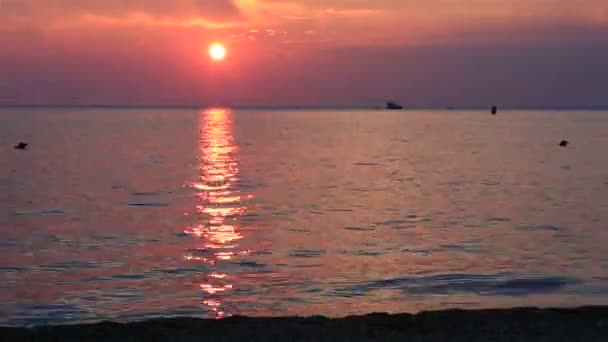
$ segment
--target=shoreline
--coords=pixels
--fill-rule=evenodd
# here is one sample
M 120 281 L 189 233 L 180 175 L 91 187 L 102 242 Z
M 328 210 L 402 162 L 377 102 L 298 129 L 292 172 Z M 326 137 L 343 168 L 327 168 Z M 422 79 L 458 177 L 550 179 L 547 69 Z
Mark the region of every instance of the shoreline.
M 104 322 L 89 324 L 46 326 L 27 328 L 0 327 L 0 340 L 5 341 L 199 341 L 207 340 L 236 341 L 398 341 L 587 341 L 608 341 L 608 306 L 587 306 L 578 308 L 541 309 L 531 308 L 462 310 L 458 309 L 423 312 L 415 314 L 372 314 L 340 318 L 312 317 L 287 317 L 265 318 L 235 316 L 223 319 L 169 318 L 155 319 L 139 322 L 122 323 Z

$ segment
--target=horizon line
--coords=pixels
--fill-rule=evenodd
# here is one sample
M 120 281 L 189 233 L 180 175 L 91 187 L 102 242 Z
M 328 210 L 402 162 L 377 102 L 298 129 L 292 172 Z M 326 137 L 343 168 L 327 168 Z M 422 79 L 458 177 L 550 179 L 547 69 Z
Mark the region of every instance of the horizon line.
M 283 109 L 302 110 L 311 109 L 365 109 L 384 110 L 385 106 L 369 105 L 301 105 L 297 104 L 291 105 L 199 105 L 184 105 L 174 104 L 166 105 L 144 104 L 4 104 L 0 103 L 0 108 L 87 108 L 110 109 L 136 109 L 140 108 L 147 109 L 195 109 L 200 110 L 204 109 L 221 108 L 240 110 L 252 110 L 259 109 L 264 110 Z M 589 106 L 577 105 L 560 106 L 542 105 L 520 105 L 498 106 L 504 110 L 529 110 L 533 109 L 538 110 L 603 110 L 608 109 L 608 104 L 604 105 L 593 105 Z M 404 106 L 403 110 L 437 109 L 456 110 L 480 110 L 489 108 L 493 105 L 447 106 Z

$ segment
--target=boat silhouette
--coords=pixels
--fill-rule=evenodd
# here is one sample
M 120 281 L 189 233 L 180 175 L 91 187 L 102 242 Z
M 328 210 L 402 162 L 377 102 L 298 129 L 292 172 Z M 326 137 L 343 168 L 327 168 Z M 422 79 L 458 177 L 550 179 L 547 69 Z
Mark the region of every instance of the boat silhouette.
M 21 142 L 13 147 L 15 148 L 13 149 L 16 149 L 23 150 L 27 148 L 28 144 L 26 143 Z
M 393 101 L 387 101 L 386 104 L 386 109 L 394 110 L 398 110 L 403 109 L 403 107 L 395 102 Z

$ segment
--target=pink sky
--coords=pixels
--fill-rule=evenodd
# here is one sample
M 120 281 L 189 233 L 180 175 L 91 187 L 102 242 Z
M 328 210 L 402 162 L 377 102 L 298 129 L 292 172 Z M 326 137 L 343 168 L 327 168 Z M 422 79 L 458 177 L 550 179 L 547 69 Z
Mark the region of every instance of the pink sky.
M 150 104 L 206 105 L 217 104 L 259 105 L 377 105 L 389 97 L 413 106 L 480 105 L 495 103 L 507 105 L 593 106 L 608 105 L 608 1 L 602 0 L 278 0 L 117 0 L 91 1 L 64 0 L 0 0 L 0 103 L 105 104 Z M 230 51 L 228 59 L 220 63 L 211 62 L 206 55 L 207 46 L 214 41 L 224 42 Z

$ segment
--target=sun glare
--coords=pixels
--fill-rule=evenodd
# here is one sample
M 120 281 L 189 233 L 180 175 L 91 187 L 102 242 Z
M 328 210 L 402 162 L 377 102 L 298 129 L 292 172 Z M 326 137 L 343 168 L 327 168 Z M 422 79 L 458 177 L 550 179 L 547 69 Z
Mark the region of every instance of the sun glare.
M 216 43 L 212 44 L 209 48 L 209 55 L 213 60 L 218 61 L 225 59 L 227 53 L 226 49 L 222 44 Z

